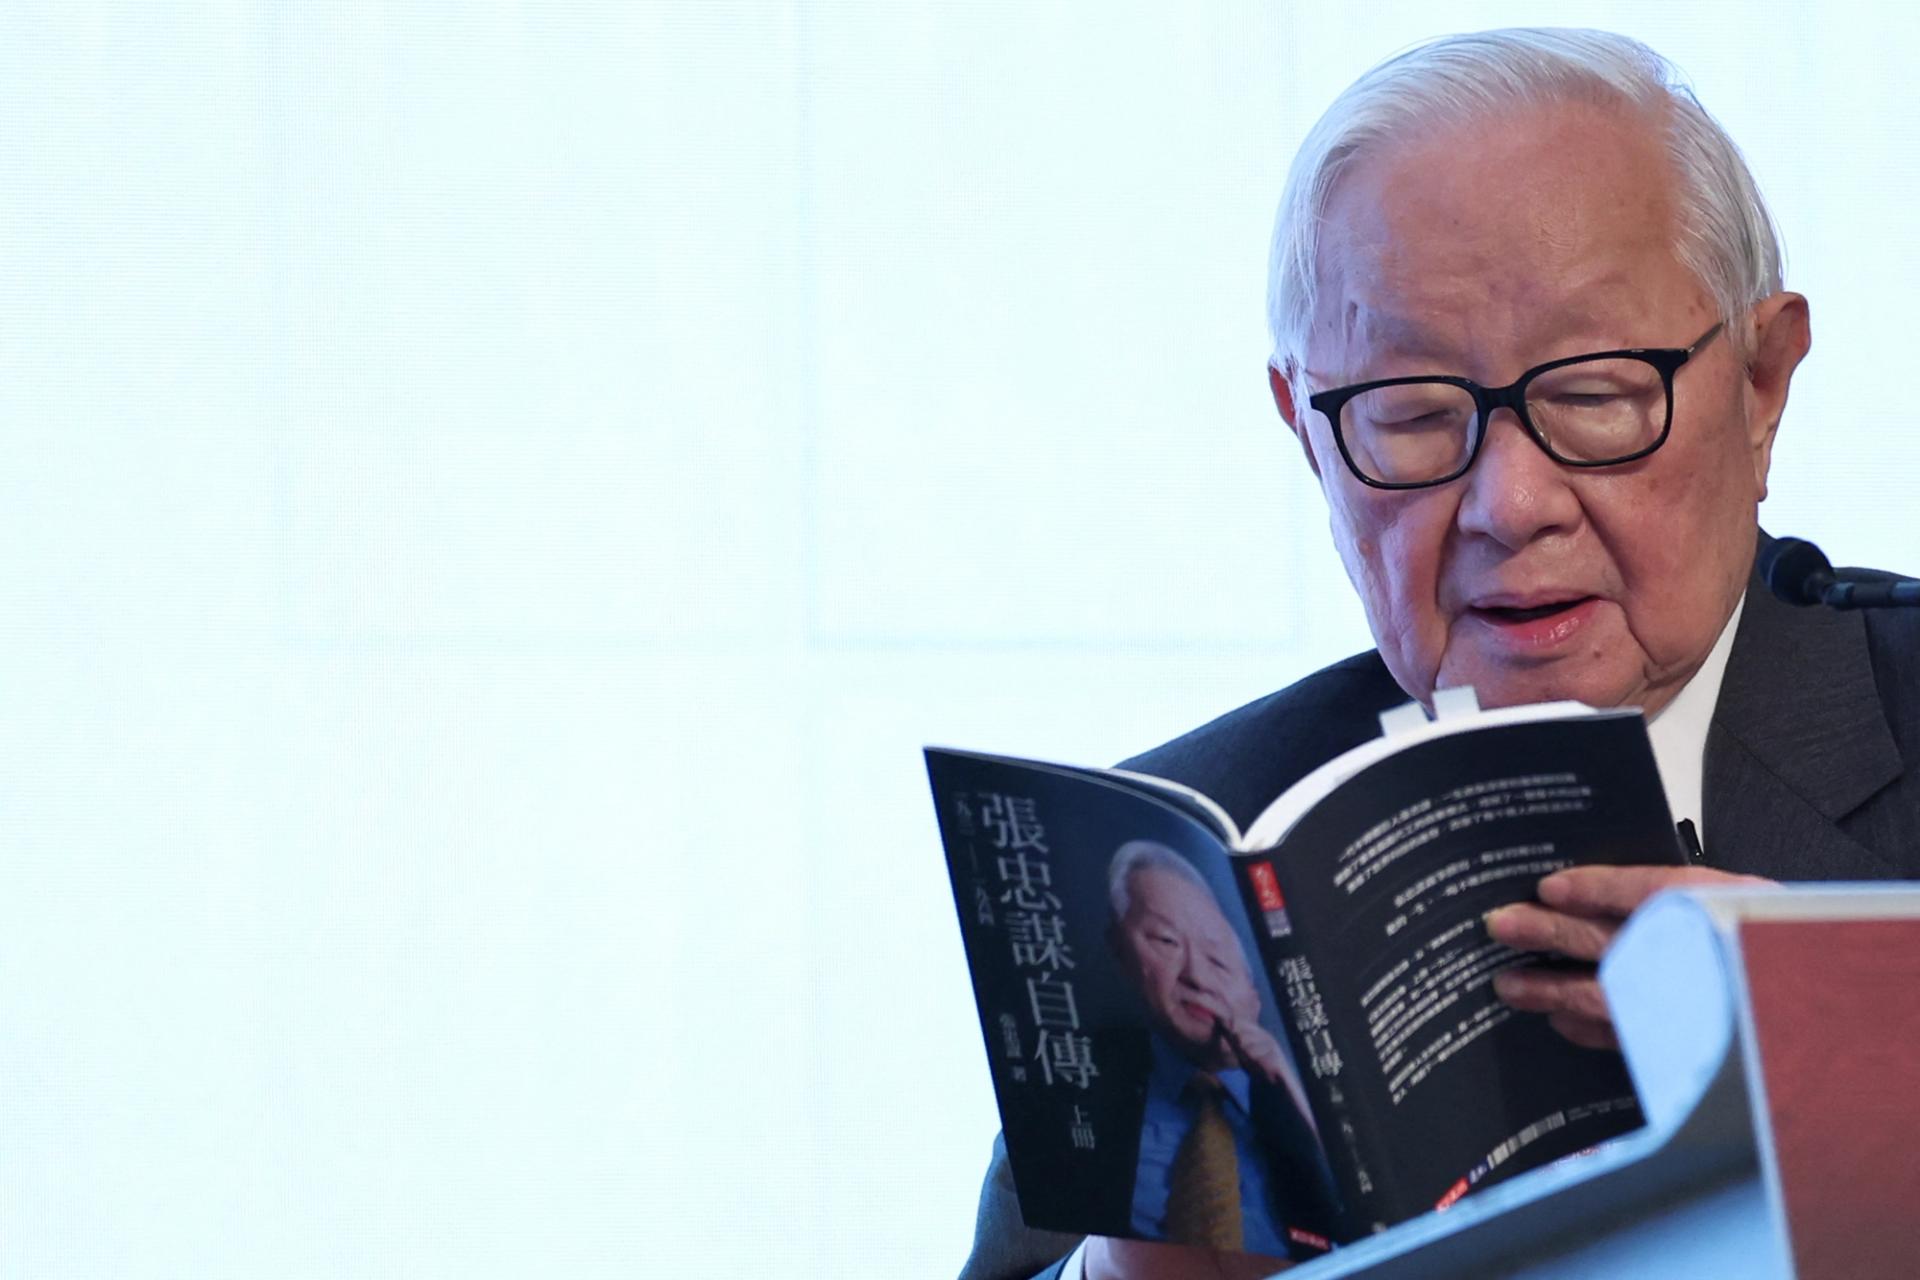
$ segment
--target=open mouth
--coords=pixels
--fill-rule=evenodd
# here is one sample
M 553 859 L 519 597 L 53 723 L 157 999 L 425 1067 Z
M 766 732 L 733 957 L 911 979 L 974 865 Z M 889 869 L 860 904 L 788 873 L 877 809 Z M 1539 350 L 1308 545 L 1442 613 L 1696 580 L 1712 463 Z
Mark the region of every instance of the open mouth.
M 1556 616 L 1573 609 L 1593 598 L 1589 596 L 1568 599 L 1531 607 L 1479 606 L 1476 611 L 1499 623 L 1512 624 L 1522 624 Z

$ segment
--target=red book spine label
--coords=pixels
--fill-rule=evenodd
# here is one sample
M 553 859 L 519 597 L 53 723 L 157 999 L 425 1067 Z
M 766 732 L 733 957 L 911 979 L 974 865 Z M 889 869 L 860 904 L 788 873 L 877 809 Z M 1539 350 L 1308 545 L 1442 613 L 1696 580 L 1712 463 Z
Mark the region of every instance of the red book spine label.
M 1285 906 L 1278 883 L 1270 862 L 1260 861 L 1251 864 L 1248 870 L 1250 880 L 1254 887 L 1259 906 L 1262 911 L 1275 911 L 1284 910 Z

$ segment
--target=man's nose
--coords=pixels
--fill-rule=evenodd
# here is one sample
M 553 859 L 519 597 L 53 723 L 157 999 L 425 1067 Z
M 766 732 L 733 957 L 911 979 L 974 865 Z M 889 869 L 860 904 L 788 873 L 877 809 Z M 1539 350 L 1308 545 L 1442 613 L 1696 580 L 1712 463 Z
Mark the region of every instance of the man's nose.
M 1194 947 L 1184 947 L 1181 952 L 1178 969 L 1178 977 L 1187 986 L 1200 987 L 1198 959 Z
M 1544 534 L 1569 530 L 1581 519 L 1581 509 L 1567 470 L 1540 447 L 1512 409 L 1499 409 L 1490 417 L 1480 450 L 1466 478 L 1457 520 L 1462 531 L 1484 535 L 1515 551 Z

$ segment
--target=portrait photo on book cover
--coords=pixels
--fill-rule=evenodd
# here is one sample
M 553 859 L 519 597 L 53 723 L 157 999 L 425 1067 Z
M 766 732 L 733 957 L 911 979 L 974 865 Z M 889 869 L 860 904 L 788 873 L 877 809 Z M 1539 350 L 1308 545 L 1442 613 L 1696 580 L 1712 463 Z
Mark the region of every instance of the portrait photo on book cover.
M 1220 897 L 1192 863 L 1164 843 L 1138 838 L 1120 845 L 1107 865 L 1110 950 L 1137 997 L 1147 1030 L 1109 1033 L 1134 1037 L 1136 1063 L 1143 1043 L 1145 1076 L 1130 1206 L 1129 1232 L 1139 1237 L 1285 1256 L 1305 1243 L 1324 1243 L 1332 1227 L 1333 1185 L 1301 1082 L 1262 976 L 1258 953 L 1234 922 L 1243 916 L 1236 899 Z
M 937 762 L 935 781 L 1007 1142 L 1024 1215 L 1034 1225 L 1297 1255 L 1320 1251 L 1341 1234 L 1339 1203 L 1279 1008 L 1229 862 L 1192 817 L 1156 801 L 1141 802 L 1081 771 L 1041 769 L 1024 773 L 1013 790 L 1001 761 L 949 755 Z M 1087 804 L 1090 789 L 1116 803 Z

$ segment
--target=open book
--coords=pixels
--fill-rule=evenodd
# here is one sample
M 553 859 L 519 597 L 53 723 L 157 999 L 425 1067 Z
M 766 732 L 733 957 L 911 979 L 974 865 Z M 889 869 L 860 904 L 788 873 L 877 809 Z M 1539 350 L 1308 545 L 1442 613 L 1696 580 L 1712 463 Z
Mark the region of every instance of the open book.
M 1177 784 L 1140 775 L 929 748 L 926 755 L 1015 1184 L 1027 1224 L 1065 1231 L 1179 1240 L 1306 1257 L 1638 1127 L 1640 1111 L 1618 1055 L 1573 1047 L 1536 1015 L 1517 1014 L 1493 998 L 1493 974 L 1533 959 L 1490 941 L 1481 920 L 1496 905 L 1531 899 L 1541 876 L 1570 865 L 1684 862 L 1640 714 L 1557 703 L 1479 712 L 1468 691 L 1443 691 L 1434 720 L 1415 704 L 1382 715 L 1384 735 L 1329 762 L 1280 795 L 1244 832 L 1210 799 Z

